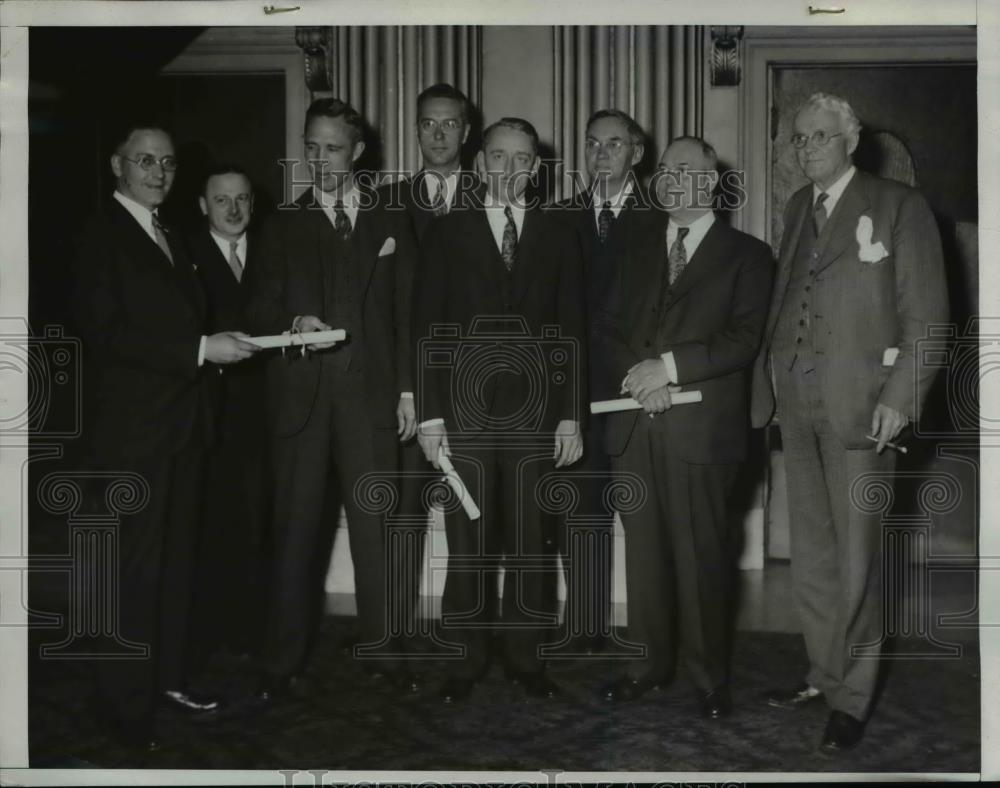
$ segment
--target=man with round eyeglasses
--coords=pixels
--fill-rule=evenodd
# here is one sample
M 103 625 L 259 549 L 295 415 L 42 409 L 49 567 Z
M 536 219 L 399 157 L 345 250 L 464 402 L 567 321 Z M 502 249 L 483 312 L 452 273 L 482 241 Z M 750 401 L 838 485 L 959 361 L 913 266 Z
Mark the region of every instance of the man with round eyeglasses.
M 787 476 L 793 587 L 809 661 L 809 672 L 798 685 L 769 691 L 765 701 L 774 708 L 797 709 L 825 699 L 831 711 L 820 746 L 829 752 L 850 749 L 860 741 L 872 707 L 882 639 L 882 514 L 866 512 L 855 504 L 866 480 L 891 480 L 895 465 L 895 444 L 906 427 L 918 417 L 934 375 L 933 367 L 917 366 L 916 343 L 930 325 L 948 319 L 941 244 L 933 214 L 923 196 L 911 187 L 856 170 L 852 160 L 862 126 L 850 104 L 840 97 L 816 93 L 796 113 L 790 139 L 798 164 L 809 182 L 791 197 L 786 206 L 777 277 L 761 351 L 754 368 L 752 426 L 763 427 L 778 414 Z
M 203 455 L 214 436 L 205 363 L 230 364 L 249 357 L 257 350 L 238 331 L 208 334 L 206 301 L 183 243 L 160 220 L 159 209 L 171 191 L 177 166 L 173 142 L 163 127 L 153 124 L 127 127 L 109 160 L 117 186 L 104 211 L 87 226 L 75 264 L 75 326 L 83 342 L 87 372 L 84 432 L 88 470 L 99 474 L 129 474 L 148 485 L 148 502 L 136 512 L 123 514 L 115 531 L 119 590 L 117 629 L 105 639 L 104 650 L 112 655 L 136 646 L 149 649 L 146 659 L 101 659 L 96 666 L 101 711 L 116 738 L 131 746 L 148 749 L 155 740 L 154 723 L 158 707 L 193 717 L 217 711 L 220 702 L 190 693 L 185 680 L 186 649 Z

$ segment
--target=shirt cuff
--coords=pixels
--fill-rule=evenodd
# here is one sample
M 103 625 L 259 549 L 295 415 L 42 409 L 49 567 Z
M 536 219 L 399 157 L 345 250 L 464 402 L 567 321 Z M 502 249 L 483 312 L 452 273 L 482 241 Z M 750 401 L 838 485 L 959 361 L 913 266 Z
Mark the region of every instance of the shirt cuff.
M 413 392 L 405 391 L 400 393 L 400 398 L 403 399 L 408 399 L 413 400 L 414 396 Z
M 200 340 L 198 352 L 198 366 L 199 368 L 203 366 L 205 359 L 206 350 L 207 344 L 207 336 L 203 335 Z
M 437 424 L 443 425 L 445 422 L 443 418 L 434 418 L 421 422 L 418 426 L 418 428 L 423 428 L 428 426 L 439 425 Z
M 678 381 L 678 374 L 672 350 L 660 355 L 666 367 L 669 380 L 672 385 L 677 385 Z

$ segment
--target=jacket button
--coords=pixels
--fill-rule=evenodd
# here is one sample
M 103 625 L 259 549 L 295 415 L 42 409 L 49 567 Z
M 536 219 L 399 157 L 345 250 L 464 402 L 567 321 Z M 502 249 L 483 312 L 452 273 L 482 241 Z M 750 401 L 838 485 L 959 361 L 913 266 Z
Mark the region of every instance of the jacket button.
M 802 342 L 802 338 L 800 337 L 798 338 L 796 338 L 796 344 L 800 344 Z
M 644 346 L 646 347 L 650 347 L 651 346 L 651 342 L 647 340 L 647 341 L 644 342 Z
M 811 268 L 808 272 L 809 275 L 811 276 L 815 274 L 815 271 L 812 269 Z

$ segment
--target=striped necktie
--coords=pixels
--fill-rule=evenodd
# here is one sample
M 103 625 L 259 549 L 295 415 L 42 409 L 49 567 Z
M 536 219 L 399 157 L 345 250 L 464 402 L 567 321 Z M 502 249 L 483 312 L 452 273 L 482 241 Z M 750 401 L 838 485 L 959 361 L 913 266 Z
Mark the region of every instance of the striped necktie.
M 506 206 L 504 211 L 506 218 L 506 222 L 502 238 L 501 251 L 501 255 L 508 271 L 512 270 L 516 253 L 517 241 L 517 231 L 516 226 L 510 206 Z
M 828 219 L 827 209 L 824 203 L 828 197 L 827 192 L 823 192 L 816 197 L 813 212 L 813 223 L 816 237 L 819 237 Z
M 243 267 L 237 252 L 238 245 L 239 241 L 230 241 L 229 243 L 230 251 L 228 263 L 238 283 L 241 281 L 243 273 Z
M 173 258 L 165 233 L 165 229 L 157 216 L 154 212 L 152 215 L 152 222 L 155 239 L 158 246 L 167 258 L 169 262 L 173 265 Z
M 683 272 L 688 263 L 685 249 L 683 241 L 690 229 L 686 227 L 680 227 L 677 231 L 677 235 L 669 250 L 668 256 L 669 276 L 669 282 L 671 286 Z

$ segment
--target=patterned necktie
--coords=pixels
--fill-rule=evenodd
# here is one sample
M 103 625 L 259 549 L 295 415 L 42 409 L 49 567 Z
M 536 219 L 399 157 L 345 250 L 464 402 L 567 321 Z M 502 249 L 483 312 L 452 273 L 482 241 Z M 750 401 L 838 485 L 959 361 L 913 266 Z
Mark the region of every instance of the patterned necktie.
M 243 274 L 243 267 L 241 264 L 237 251 L 238 241 L 230 241 L 229 244 L 230 249 L 229 260 L 229 265 L 237 281 L 240 282 Z
M 173 266 L 173 258 L 165 233 L 165 229 L 159 220 L 155 212 L 152 216 L 152 221 L 155 239 L 158 246 Z
M 334 222 L 334 228 L 335 232 L 340 239 L 346 241 L 350 239 L 352 232 L 352 227 L 349 218 L 345 212 L 343 202 L 339 199 L 335 205 L 334 211 L 335 215 Z
M 609 201 L 605 201 L 599 214 L 598 219 L 598 234 L 601 244 L 605 243 L 609 234 L 611 226 L 615 220 L 613 212 L 611 209 Z
M 688 262 L 683 241 L 690 229 L 686 227 L 680 227 L 677 231 L 677 235 L 673 243 L 670 247 L 668 255 L 669 281 L 671 286 L 683 272 Z
M 501 251 L 501 255 L 508 271 L 512 270 L 516 253 L 517 241 L 517 233 L 516 226 L 510 206 L 506 206 L 504 211 L 506 218 L 506 222 L 502 239 Z
M 449 209 L 445 196 L 445 191 L 446 187 L 445 182 L 439 180 L 437 192 L 431 201 L 431 211 L 435 217 L 447 214 Z
M 817 196 L 813 210 L 813 224 L 816 237 L 818 238 L 822 231 L 828 219 L 828 216 L 825 204 L 828 194 L 824 192 Z

